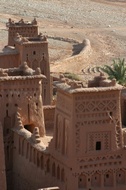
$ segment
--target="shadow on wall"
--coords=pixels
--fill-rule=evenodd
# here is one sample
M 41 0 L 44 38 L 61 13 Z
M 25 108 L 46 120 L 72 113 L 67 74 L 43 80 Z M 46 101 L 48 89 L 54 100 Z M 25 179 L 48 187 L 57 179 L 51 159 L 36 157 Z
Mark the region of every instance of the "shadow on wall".
M 33 131 L 35 127 L 33 124 L 28 124 L 24 125 L 24 128 L 32 133 L 33 133 Z
M 72 51 L 73 51 L 72 57 L 73 56 L 78 54 L 83 50 L 84 46 L 84 43 L 77 43 L 79 44 L 74 44 L 73 47 Z

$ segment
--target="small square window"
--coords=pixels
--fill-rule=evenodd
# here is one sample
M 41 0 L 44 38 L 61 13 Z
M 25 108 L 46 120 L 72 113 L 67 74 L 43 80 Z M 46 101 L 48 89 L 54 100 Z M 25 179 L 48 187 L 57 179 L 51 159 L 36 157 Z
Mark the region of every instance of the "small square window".
M 106 174 L 106 178 L 109 178 L 109 174 Z
M 80 179 L 80 183 L 82 181 L 81 177 Z
M 101 150 L 101 141 L 97 141 L 96 144 L 96 150 Z
M 33 51 L 33 55 L 36 55 L 36 51 Z

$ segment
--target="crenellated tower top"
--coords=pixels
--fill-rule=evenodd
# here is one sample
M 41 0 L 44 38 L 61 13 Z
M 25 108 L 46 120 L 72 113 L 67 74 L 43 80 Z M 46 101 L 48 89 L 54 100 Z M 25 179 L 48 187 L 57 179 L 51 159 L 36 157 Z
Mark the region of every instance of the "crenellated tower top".
M 24 19 L 19 20 L 21 21 L 15 22 L 10 18 L 6 25 L 8 29 L 8 45 L 11 46 L 15 46 L 15 44 L 14 39 L 17 33 L 19 33 L 19 34 L 23 36 L 21 37 L 37 37 L 38 35 L 38 27 L 37 22 L 35 18 L 30 22 L 22 20 Z

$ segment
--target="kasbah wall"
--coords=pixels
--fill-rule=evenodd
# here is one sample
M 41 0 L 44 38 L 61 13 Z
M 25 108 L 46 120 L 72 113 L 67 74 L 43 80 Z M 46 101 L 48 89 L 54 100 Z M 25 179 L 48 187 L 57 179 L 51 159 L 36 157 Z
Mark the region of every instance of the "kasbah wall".
M 118 85 L 115 80 L 111 81 L 107 80 L 103 74 L 97 77 L 95 77 L 93 81 L 89 81 L 87 89 L 82 83 L 70 81 L 62 76 L 54 84 L 57 89 L 57 98 L 56 105 L 51 106 L 51 94 L 50 71 L 48 51 L 48 43 L 46 37 L 38 33 L 37 21 L 35 19 L 31 22 L 24 22 L 22 18 L 19 22 L 15 22 L 10 19 L 7 24 L 8 30 L 8 44 L 4 49 L 0 56 L 0 103 L 1 107 L 0 112 L 0 156 L 0 190 L 35 190 L 45 188 L 49 189 L 74 190 L 80 189 L 91 190 L 126 190 L 126 130 L 125 111 L 126 107 L 125 98 L 125 89 Z M 54 129 L 53 135 L 46 135 L 51 133 Z

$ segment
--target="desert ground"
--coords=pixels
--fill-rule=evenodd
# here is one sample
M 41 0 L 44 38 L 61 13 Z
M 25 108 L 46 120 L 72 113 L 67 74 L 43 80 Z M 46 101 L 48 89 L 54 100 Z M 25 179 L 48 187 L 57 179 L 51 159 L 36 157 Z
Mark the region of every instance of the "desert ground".
M 39 26 L 39 31 L 48 36 L 49 46 L 50 64 L 52 73 L 63 72 L 73 72 L 85 78 L 90 78 L 97 73 L 94 68 L 106 64 L 112 64 L 112 60 L 118 58 L 126 58 L 126 0 L 114 0 L 68 0 L 12 0 L 0 0 L 0 45 L 2 49 L 7 43 L 7 29 L 5 25 L 9 18 L 11 18 L 16 21 L 22 18 L 27 21 L 31 21 L 34 17 L 37 19 Z M 91 50 L 89 54 L 84 58 L 77 60 L 73 58 L 72 62 L 63 61 L 67 58 L 71 57 L 81 51 L 81 44 L 84 39 L 89 39 L 91 46 Z M 66 39 L 70 39 L 76 42 L 69 42 L 62 40 L 55 40 L 59 37 Z M 85 76 L 82 72 L 83 69 L 85 72 Z M 55 39 L 49 38 L 54 37 Z

